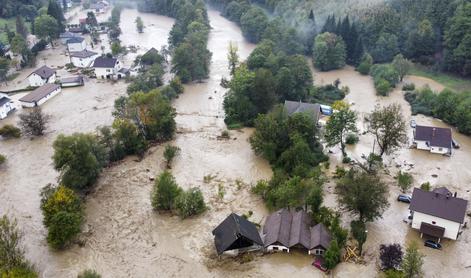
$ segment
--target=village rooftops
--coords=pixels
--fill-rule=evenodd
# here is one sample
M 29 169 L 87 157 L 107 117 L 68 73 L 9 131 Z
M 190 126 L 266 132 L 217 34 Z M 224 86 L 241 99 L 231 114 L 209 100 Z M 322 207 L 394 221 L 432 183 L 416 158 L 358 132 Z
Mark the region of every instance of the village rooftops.
M 42 99 L 59 88 L 61 87 L 57 84 L 47 83 L 46 84 L 36 89 L 30 93 L 20 99 L 19 101 L 24 102 L 28 102 L 32 103 L 40 101 Z
M 311 228 L 311 236 L 310 249 L 313 249 L 321 246 L 327 249 L 330 245 L 331 240 L 331 236 L 328 231 L 326 227 L 321 223 L 318 224 Z
M 450 128 L 444 128 L 425 126 L 421 126 L 417 125 L 415 129 L 414 138 L 415 140 L 428 142 L 430 146 L 435 147 L 451 148 L 452 144 L 452 132 Z
M 236 214 L 231 213 L 223 222 L 212 231 L 212 233 L 215 237 L 214 239 L 217 252 L 219 255 L 225 252 L 230 250 L 242 248 L 249 247 L 255 244 L 263 246 L 263 242 L 255 225 L 249 221 L 242 217 Z
M 68 44 L 75 43 L 81 43 L 85 40 L 84 39 L 83 37 L 73 37 L 69 39 L 68 39 L 66 43 Z
M 53 75 L 54 75 L 56 71 L 46 66 L 42 66 L 31 73 L 30 75 L 35 74 L 39 75 L 42 79 L 47 79 Z
M 307 113 L 313 116 L 316 123 L 320 117 L 321 110 L 321 106 L 318 104 L 306 103 L 299 101 L 289 101 L 285 100 L 284 107 L 289 116 L 296 113 Z
M 80 37 L 80 35 L 76 33 L 72 32 L 70 30 L 66 32 L 60 34 L 60 37 L 61 39 L 70 38 Z
M 409 209 L 414 212 L 418 212 L 449 220 L 458 223 L 464 223 L 464 222 L 468 201 L 460 198 L 454 197 L 448 190 L 444 191 L 443 188 L 439 188 L 439 190 L 430 192 L 429 191 L 425 191 L 419 188 L 414 188 Z M 442 194 L 439 192 L 446 192 L 448 194 Z
M 86 58 L 94 56 L 98 54 L 98 53 L 91 51 L 89 51 L 85 49 L 85 50 L 80 51 L 76 52 L 71 52 L 70 55 L 71 57 L 82 58 Z
M 95 68 L 114 68 L 117 62 L 117 59 L 115 58 L 101 57 L 99 57 L 95 59 L 93 66 Z

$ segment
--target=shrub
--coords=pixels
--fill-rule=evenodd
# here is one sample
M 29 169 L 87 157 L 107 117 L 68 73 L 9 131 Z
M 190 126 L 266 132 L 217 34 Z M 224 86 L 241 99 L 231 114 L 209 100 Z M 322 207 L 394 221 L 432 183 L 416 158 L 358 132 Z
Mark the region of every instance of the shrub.
M 20 125 L 24 133 L 29 135 L 36 136 L 42 136 L 47 128 L 47 125 L 50 119 L 50 115 L 44 114 L 40 107 L 36 107 L 24 112 L 19 115 L 20 121 Z
M 334 240 L 336 239 L 332 240 L 329 247 L 326 251 L 324 256 L 325 262 L 325 267 L 328 269 L 333 269 L 340 261 L 341 251 L 339 246 L 336 240 Z
M 360 74 L 364 75 L 368 75 L 373 64 L 373 59 L 370 54 L 366 53 L 363 56 L 361 61 L 357 68 L 357 71 L 361 73 Z
M 354 145 L 354 144 L 358 143 L 359 139 L 359 137 L 355 134 L 351 133 L 347 135 L 345 143 L 350 145 Z
M 4 162 L 5 164 L 6 158 L 6 157 L 0 154 L 0 164 L 1 166 Z
M 430 182 L 424 182 L 426 183 L 422 183 L 420 187 L 422 190 L 429 191 L 431 190 L 431 186 Z
M 382 78 L 377 81 L 374 82 L 377 93 L 382 96 L 387 96 L 392 89 L 392 87 L 390 83 L 386 80 Z
M 403 253 L 400 245 L 396 243 L 397 244 L 391 244 L 387 245 L 381 244 L 380 247 L 380 252 L 381 266 L 383 270 L 395 269 L 399 268 L 402 262 Z
M 407 83 L 403 85 L 402 90 L 405 91 L 414 91 L 415 89 L 415 84 L 413 83 Z
M 181 192 L 176 201 L 176 207 L 177 211 L 181 218 L 186 218 L 195 215 L 197 215 L 205 211 L 207 207 L 206 206 L 202 192 L 197 188 L 192 188 L 188 190 Z
M 43 222 L 48 230 L 47 241 L 52 247 L 58 249 L 63 248 L 80 232 L 83 219 L 83 217 L 81 201 L 74 191 L 64 186 L 59 186 L 55 188 L 48 184 L 41 192 L 41 209 L 44 217 Z
M 156 179 L 151 195 L 151 199 L 152 207 L 156 210 L 171 210 L 175 207 L 175 203 L 177 198 L 181 192 L 181 188 L 177 184 L 174 178 L 170 172 L 165 171 Z
M 413 176 L 410 174 L 406 172 L 399 171 L 397 178 L 398 185 L 401 189 L 404 194 L 412 185 L 413 181 Z
M 343 156 L 342 163 L 347 164 L 351 162 L 351 158 L 347 156 L 345 156 L 344 158 Z
M 180 148 L 176 146 L 168 145 L 165 148 L 164 153 L 164 157 L 166 161 L 167 168 L 171 168 L 171 164 L 175 156 L 180 152 Z
M 225 130 L 221 132 L 221 138 L 228 139 L 230 138 L 230 134 L 228 130 Z
M 86 270 L 81 273 L 76 277 L 78 278 L 101 278 L 101 275 L 99 274 L 94 270 L 93 270 L 87 269 L 89 270 Z
M 21 135 L 21 130 L 18 128 L 12 125 L 7 124 L 1 128 L 0 129 L 0 136 L 1 136 L 6 139 L 15 138 L 19 138 Z

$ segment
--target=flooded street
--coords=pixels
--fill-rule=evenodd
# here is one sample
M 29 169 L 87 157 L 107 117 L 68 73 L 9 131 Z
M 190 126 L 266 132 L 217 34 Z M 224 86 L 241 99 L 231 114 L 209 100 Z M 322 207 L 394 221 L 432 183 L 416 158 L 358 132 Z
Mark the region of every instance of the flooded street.
M 260 198 L 250 193 L 250 185 L 261 179 L 269 179 L 272 174 L 269 164 L 253 154 L 248 141 L 252 129 L 230 130 L 230 139 L 222 140 L 218 137 L 225 130 L 223 104 L 225 90 L 219 84 L 222 77 L 229 77 L 227 50 L 231 41 L 238 45 L 240 59 L 245 60 L 255 46 L 245 41 L 239 28 L 211 9 L 208 13 L 211 26 L 208 47 L 213 54 L 209 78 L 203 82 L 185 85 L 185 93 L 175 100 L 177 131 L 175 139 L 171 143 L 182 150 L 173 163 L 172 172 L 182 188 L 200 187 L 209 207 L 208 211 L 197 217 L 181 221 L 177 216 L 153 212 L 149 197 L 154 178 L 164 170 L 163 146 L 152 147 L 143 160 L 138 162 L 136 157 L 129 157 L 117 165 L 104 170 L 93 192 L 86 198 L 86 221 L 80 238 L 85 243 L 60 252 L 51 251 L 47 246 L 39 203 L 39 190 L 48 183 L 56 183 L 58 175 L 52 166 L 52 143 L 59 133 L 92 132 L 98 126 L 111 124 L 114 99 L 126 93 L 126 82 L 112 83 L 93 79 L 87 80 L 84 87 L 69 88 L 42 106 L 45 112 L 52 115 L 50 128 L 44 137 L 32 140 L 24 138 L 0 142 L 0 152 L 8 158 L 0 173 L 0 213 L 16 217 L 25 235 L 26 256 L 36 265 L 42 277 L 75 278 L 78 272 L 88 268 L 95 269 L 104 277 L 323 277 L 322 273 L 311 266 L 312 257 L 298 253 L 255 256 L 253 261 L 242 264 L 237 261 L 218 259 L 215 253 L 211 231 L 230 213 L 246 214 L 252 210 L 251 222 L 263 223 L 268 212 Z M 421 151 L 405 149 L 398 151 L 388 162 L 392 176 L 397 171 L 396 164 L 406 169 L 405 162 L 415 165 L 411 170 L 417 185 L 428 180 L 434 185 L 445 185 L 465 199 L 471 199 L 469 189 L 471 170 L 467 164 L 471 159 L 471 139 L 454 132 L 455 137 L 463 146 L 450 157 L 437 156 Z M 334 271 L 335 277 L 376 276 L 376 256 L 379 244 L 419 240 L 418 234 L 401 221 L 407 210 L 407 205 L 394 201 L 399 191 L 392 178 L 387 178 L 391 184 L 390 207 L 385 213 L 383 219 L 368 225 L 368 240 L 365 245 L 366 265 L 342 263 Z M 142 54 L 152 47 L 158 49 L 167 44 L 168 34 L 174 22 L 171 18 L 124 9 L 121 14 L 122 44 L 128 46 L 137 45 L 137 52 L 124 56 L 125 65 L 129 65 L 138 54 Z M 330 83 L 339 78 L 343 84 L 350 87 L 350 93 L 346 98 L 363 119 L 377 104 L 400 103 L 408 122 L 411 110 L 398 89 L 388 97 L 377 97 L 370 77 L 360 75 L 350 67 L 325 73 L 315 72 L 315 84 Z M 445 241 L 443 251 L 421 248 L 427 256 L 424 267 L 426 277 L 442 277 L 448 273 L 457 274 L 453 277 L 465 277 L 471 274 L 465 267 L 470 264 L 471 235 L 467 229 L 457 242 Z M 68 62 L 64 46 L 42 51 L 37 64 L 58 67 Z M 347 151 L 358 160 L 362 153 L 369 154 L 374 143 L 370 135 L 360 136 L 360 143 Z M 0 90 L 22 87 L 25 83 L 24 78 L 34 69 L 25 69 L 14 82 L 1 86 Z M 336 207 L 332 182 L 326 186 L 326 205 Z M 422 78 L 408 77 L 406 81 L 418 84 L 429 83 L 432 88 L 439 90 L 441 85 Z M 417 115 L 417 123 L 444 126 L 440 121 Z M 134 20 L 138 15 L 142 18 L 146 27 L 143 34 L 136 33 Z M 73 10 L 71 20 L 75 21 L 84 16 L 84 11 Z M 0 124 L 17 123 L 18 111 Z M 332 166 L 340 156 L 339 150 L 334 150 Z M 25 93 L 14 95 L 14 100 L 21 98 Z M 64 70 L 59 70 L 59 75 L 68 75 Z M 363 122 L 359 128 L 365 129 Z

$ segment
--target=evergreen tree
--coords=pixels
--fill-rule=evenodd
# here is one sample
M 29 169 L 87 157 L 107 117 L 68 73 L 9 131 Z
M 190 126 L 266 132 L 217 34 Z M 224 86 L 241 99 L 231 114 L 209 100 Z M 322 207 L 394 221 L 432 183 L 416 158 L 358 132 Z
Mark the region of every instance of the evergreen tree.
M 63 32 L 65 29 L 65 24 L 64 26 L 65 19 L 61 6 L 55 1 L 54 0 L 50 0 L 48 6 L 47 10 L 47 14 L 51 16 L 56 19 L 59 27 L 59 32 Z
M 21 35 L 25 40 L 28 34 L 28 31 L 25 25 L 23 18 L 21 16 L 17 15 L 16 18 L 16 32 L 20 35 Z
M 330 33 L 336 33 L 337 31 L 337 27 L 335 15 L 331 15 L 333 16 L 328 16 L 327 20 L 326 20 L 325 24 L 322 29 L 321 33 L 329 32 Z

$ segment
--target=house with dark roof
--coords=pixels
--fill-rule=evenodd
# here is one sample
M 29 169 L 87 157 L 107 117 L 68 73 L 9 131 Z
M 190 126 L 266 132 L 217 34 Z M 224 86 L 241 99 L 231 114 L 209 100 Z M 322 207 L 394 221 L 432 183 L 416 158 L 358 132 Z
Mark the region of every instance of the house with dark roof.
M 47 83 L 54 83 L 56 80 L 56 71 L 46 66 L 42 66 L 34 71 L 28 76 L 28 80 L 31 87 L 38 87 L 43 85 Z
M 61 92 L 61 88 L 59 85 L 55 84 L 48 83 L 36 89 L 35 90 L 19 99 L 19 101 L 23 107 L 27 107 L 27 108 L 39 106 L 41 105 L 56 95 Z
M 263 246 L 263 242 L 258 231 L 256 226 L 251 222 L 236 214 L 232 213 L 211 232 L 213 233 L 216 250 L 218 255 L 227 254 L 238 254 L 242 252 L 253 250 L 258 250 Z
M 288 115 L 290 116 L 296 113 L 306 113 L 311 116 L 313 117 L 315 123 L 317 124 L 321 115 L 321 106 L 318 104 L 306 103 L 299 101 L 290 101 L 286 100 L 284 104 L 284 108 Z
M 118 75 L 119 70 L 122 68 L 120 61 L 115 58 L 103 57 L 98 57 L 94 60 L 93 67 L 95 71 L 95 74 L 98 79 L 117 79 L 122 75 Z
M 426 191 L 419 188 L 414 188 L 411 201 L 409 208 L 413 217 L 411 225 L 413 229 L 417 229 L 421 233 L 421 237 L 425 235 L 438 239 L 445 238 L 456 240 L 460 234 L 462 228 L 465 223 L 465 218 L 467 209 L 468 201 L 460 198 L 456 197 L 456 193 L 452 194 L 447 188 L 443 187 L 432 190 L 434 191 Z
M 268 252 L 278 252 L 280 251 L 289 253 L 292 248 L 306 251 L 310 254 L 317 255 L 323 255 L 325 251 L 330 245 L 331 238 L 330 234 L 323 224 L 319 224 L 311 227 L 312 222 L 311 218 L 305 210 L 301 210 L 297 211 L 292 209 L 288 209 L 284 208 L 277 211 L 268 216 L 264 225 L 262 235 L 264 242 L 264 246 Z
M 66 42 L 68 51 L 71 52 L 77 52 L 85 50 L 87 46 L 85 39 L 83 37 L 77 36 L 79 37 L 75 37 L 69 38 Z
M 11 111 L 15 110 L 15 108 L 11 99 L 6 95 L 0 94 L 0 119 L 2 119 L 6 118 Z
M 443 154 L 447 154 L 451 155 L 452 151 L 452 132 L 450 128 L 443 128 L 427 126 L 421 126 L 417 125 L 414 131 L 414 139 L 413 143 L 417 148 L 417 149 L 430 151 L 432 153 Z
M 64 32 L 59 35 L 59 37 L 61 41 L 62 44 L 66 44 L 68 40 L 73 38 L 80 37 L 82 37 L 78 34 L 70 31 L 70 30 L 65 32 Z
M 92 65 L 95 60 L 99 55 L 98 53 L 91 51 L 85 49 L 85 50 L 80 51 L 76 52 L 71 52 L 70 55 L 71 63 L 76 67 L 82 68 L 89 67 Z

